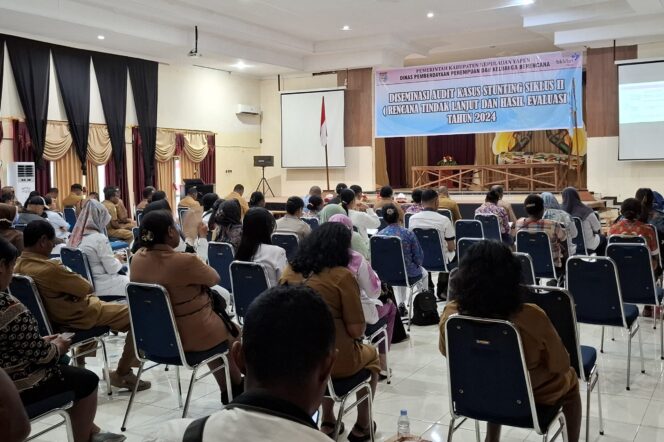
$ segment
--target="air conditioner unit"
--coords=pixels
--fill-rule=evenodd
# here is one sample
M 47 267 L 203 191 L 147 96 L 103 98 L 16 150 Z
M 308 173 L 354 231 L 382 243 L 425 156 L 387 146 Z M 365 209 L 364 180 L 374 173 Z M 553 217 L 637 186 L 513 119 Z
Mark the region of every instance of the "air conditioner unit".
M 248 105 L 242 104 L 238 104 L 236 114 L 249 115 L 260 115 L 261 112 L 259 107 L 257 106 Z
M 30 193 L 36 189 L 36 171 L 34 162 L 15 162 L 9 164 L 8 173 L 8 185 L 13 186 L 15 190 L 15 194 L 17 201 L 26 201 Z

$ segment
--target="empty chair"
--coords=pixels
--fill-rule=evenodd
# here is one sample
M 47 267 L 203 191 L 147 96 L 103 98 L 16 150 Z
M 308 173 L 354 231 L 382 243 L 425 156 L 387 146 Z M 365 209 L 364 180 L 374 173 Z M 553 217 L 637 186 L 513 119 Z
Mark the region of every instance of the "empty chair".
M 182 347 L 180 338 L 168 293 L 162 286 L 153 284 L 129 283 L 126 289 L 127 298 L 130 315 L 130 322 L 136 347 L 136 353 L 140 363 L 137 375 L 139 381 L 144 371 L 146 361 L 156 363 L 147 369 L 163 364 L 176 366 L 179 405 L 182 406 L 181 397 L 181 382 L 178 368 L 182 366 L 193 371 L 191 377 L 183 409 L 182 418 L 186 417 L 194 385 L 199 380 L 214 372 L 208 371 L 196 378 L 199 369 L 212 361 L 219 359 L 222 363 L 215 371 L 224 369 L 227 387 L 231 385 L 228 357 L 228 345 L 224 343 L 210 350 L 202 352 L 191 352 L 185 353 Z M 137 390 L 136 386 L 130 397 L 122 424 L 121 430 L 125 431 L 128 418 Z M 231 388 L 228 389 L 229 400 L 233 398 Z
M 219 285 L 232 293 L 232 287 L 230 269 L 230 265 L 234 259 L 234 252 L 233 247 L 230 243 L 216 242 L 210 242 L 208 246 L 208 259 L 209 265 L 220 275 L 220 281 Z
M 436 211 L 440 214 L 447 217 L 450 221 L 453 221 L 453 217 L 452 212 L 448 209 L 440 208 Z
M 455 225 L 456 239 L 467 238 L 484 238 L 483 226 L 481 222 L 477 220 L 456 220 Z
M 243 318 L 250 304 L 262 293 L 270 287 L 270 285 L 266 269 L 263 264 L 241 261 L 233 261 L 230 266 L 230 270 L 234 303 L 238 318 Z
M 404 224 L 406 228 L 410 228 L 409 227 L 410 218 L 411 218 L 413 214 L 411 213 L 406 213 L 404 216 Z
M 587 250 L 585 244 L 585 239 L 583 231 L 583 227 L 582 220 L 578 217 L 573 217 L 573 221 L 575 225 L 577 232 L 577 236 L 572 239 L 572 241 L 576 246 L 576 255 L 587 255 Z
M 476 214 L 474 218 L 482 223 L 483 231 L 484 238 L 492 240 L 502 241 L 501 231 L 500 228 L 500 224 L 497 216 L 493 214 Z
M 70 226 L 70 231 L 72 230 L 76 223 L 77 218 L 75 209 L 72 207 L 65 207 L 64 210 L 64 217 L 66 221 Z
M 532 259 L 529 254 L 518 252 L 514 252 L 514 256 L 518 259 L 521 265 L 521 269 L 522 275 L 521 283 L 525 285 L 535 285 L 536 281 Z
M 312 230 L 312 231 L 318 228 L 320 224 L 318 218 L 312 217 L 302 217 L 301 220 L 305 222 L 309 225 Z
M 516 250 L 519 252 L 529 254 L 533 262 L 534 273 L 537 278 L 550 278 L 555 279 L 558 277 L 553 258 L 549 236 L 545 232 L 539 231 L 518 230 L 516 237 Z
M 474 244 L 483 240 L 482 238 L 460 238 L 457 242 L 457 247 L 456 252 L 459 263 L 469 248 Z
M 446 260 L 439 232 L 435 229 L 425 229 L 415 228 L 413 232 L 417 238 L 419 243 L 422 248 L 424 255 L 422 266 L 429 272 L 447 272 Z
M 573 297 L 576 305 L 576 314 L 578 322 L 604 326 L 622 327 L 628 331 L 627 370 L 626 389 L 630 389 L 631 348 L 633 335 L 638 334 L 641 362 L 641 372 L 645 373 L 640 329 L 638 319 L 638 309 L 635 305 L 623 303 L 618 274 L 615 263 L 610 257 L 583 257 L 575 256 L 567 260 L 566 280 L 567 288 Z M 603 340 L 604 328 L 603 326 L 600 350 L 603 352 Z
M 299 244 L 297 234 L 293 233 L 287 233 L 281 232 L 279 233 L 273 233 L 271 236 L 272 244 L 280 247 L 284 249 L 288 260 L 292 259 L 296 252 Z
M 589 441 L 590 399 L 592 391 L 597 388 L 599 419 L 599 434 L 604 435 L 603 420 L 601 402 L 601 394 L 599 380 L 599 370 L 597 366 L 597 352 L 595 348 L 590 346 L 580 345 L 573 299 L 567 290 L 556 288 L 531 286 L 526 292 L 524 298 L 525 302 L 536 304 L 546 313 L 561 339 L 570 357 L 570 364 L 575 370 L 579 379 L 586 383 L 586 441 Z
M 642 236 L 630 235 L 615 234 L 608 237 L 608 244 L 640 244 L 647 245 L 646 239 Z
M 504 320 L 484 319 L 458 315 L 452 315 L 445 324 L 446 347 L 446 355 L 451 418 L 448 433 L 448 442 L 452 442 L 454 433 L 460 425 L 456 423 L 457 419 L 475 419 L 476 438 L 479 440 L 479 420 L 497 424 L 532 429 L 546 441 L 553 440 L 566 430 L 565 418 L 560 407 L 539 405 L 535 403 L 530 377 L 519 332 L 513 324 Z M 558 429 L 552 433 L 555 423 L 559 423 Z

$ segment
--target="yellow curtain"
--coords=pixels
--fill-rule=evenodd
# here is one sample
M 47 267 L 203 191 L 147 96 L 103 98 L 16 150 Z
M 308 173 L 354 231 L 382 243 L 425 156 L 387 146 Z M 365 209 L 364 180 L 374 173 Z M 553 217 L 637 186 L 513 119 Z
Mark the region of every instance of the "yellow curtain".
M 162 129 L 157 129 L 156 144 L 155 157 L 157 162 L 166 162 L 171 161 L 175 153 L 176 148 L 175 141 L 175 134 L 173 131 L 169 131 Z
M 157 188 L 165 192 L 167 196 L 167 199 L 172 209 L 175 210 L 175 191 L 173 185 L 175 181 L 175 161 L 173 158 L 168 161 L 162 162 L 156 161 L 156 176 Z
M 112 146 L 107 126 L 103 125 L 91 125 L 88 138 L 88 150 L 87 154 L 88 162 L 94 165 L 105 165 L 109 160 L 112 153 Z
M 72 145 L 72 138 L 70 132 L 66 123 L 58 122 L 48 122 L 46 129 L 44 151 L 44 159 L 50 161 L 56 161 L 66 156 Z
M 426 166 L 428 162 L 427 153 L 427 145 L 428 147 L 427 137 L 405 137 L 405 165 L 407 187 L 412 187 L 412 175 L 411 166 Z
M 492 145 L 495 134 L 493 133 L 479 133 L 475 135 L 475 146 L 476 151 L 475 158 L 475 165 L 485 165 L 496 164 L 496 160 L 495 156 L 492 151 Z
M 195 162 L 190 159 L 187 155 L 182 155 L 180 158 L 180 165 L 181 177 L 184 181 L 184 179 L 200 178 L 200 163 Z
M 63 207 L 62 201 L 69 193 L 70 186 L 75 183 L 82 183 L 83 179 L 80 160 L 78 158 L 73 147 L 71 146 L 61 158 L 54 162 L 54 169 L 56 180 L 56 187 L 60 190 L 58 200 L 58 207 Z M 90 178 L 88 178 L 89 183 Z
M 87 164 L 87 168 L 86 185 L 88 193 L 93 192 L 100 192 L 98 185 L 98 172 L 97 165 L 88 159 Z M 103 195 L 101 197 L 103 200 Z
M 192 162 L 199 163 L 204 160 L 208 153 L 207 134 L 198 132 L 190 132 L 188 133 L 184 133 L 184 153 L 183 157 L 187 156 Z
M 389 179 L 387 171 L 387 165 L 385 145 L 385 138 L 375 138 L 375 188 L 377 189 L 385 185 L 389 185 Z

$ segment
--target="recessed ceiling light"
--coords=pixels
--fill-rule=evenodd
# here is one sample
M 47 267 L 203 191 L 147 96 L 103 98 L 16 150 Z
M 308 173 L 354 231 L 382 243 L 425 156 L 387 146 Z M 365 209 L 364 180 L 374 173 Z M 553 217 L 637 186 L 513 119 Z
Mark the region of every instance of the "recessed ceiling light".
M 246 64 L 241 60 L 236 63 L 230 66 L 237 69 L 242 70 L 248 68 L 253 67 L 253 66 Z
M 349 25 L 345 25 L 340 29 L 343 31 L 350 31 L 351 29 Z
M 99 35 L 96 37 L 100 40 L 104 40 L 105 38 L 105 36 L 103 35 Z
M 428 12 L 426 16 L 428 17 L 426 18 L 433 18 L 435 16 L 434 12 Z

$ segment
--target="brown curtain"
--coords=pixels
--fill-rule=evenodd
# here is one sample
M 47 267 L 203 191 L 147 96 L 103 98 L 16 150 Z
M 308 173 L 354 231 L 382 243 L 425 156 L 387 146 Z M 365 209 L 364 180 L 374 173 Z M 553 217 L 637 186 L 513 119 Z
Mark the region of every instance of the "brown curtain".
M 155 162 L 156 180 L 156 187 L 166 193 L 168 202 L 173 210 L 175 210 L 175 191 L 173 185 L 175 178 L 175 162 L 174 158 L 172 158 L 165 162 Z
M 98 185 L 98 172 L 97 165 L 92 162 L 93 161 L 87 160 L 87 181 L 86 185 L 88 193 L 93 192 L 101 193 Z M 103 195 L 100 195 L 101 199 L 103 199 Z
M 181 176 L 182 180 L 187 179 L 200 178 L 201 176 L 200 171 L 201 163 L 196 163 L 191 160 L 188 155 L 184 154 L 180 156 L 180 166 Z
M 375 138 L 375 184 L 376 190 L 384 185 L 389 185 L 389 180 L 387 170 L 387 163 L 385 145 L 385 138 Z
M 83 178 L 80 161 L 72 145 L 64 156 L 58 160 L 53 162 L 56 180 L 56 187 L 61 190 L 58 199 L 58 207 L 63 207 L 62 200 L 68 195 L 71 184 L 82 183 L 82 178 Z
M 496 158 L 492 151 L 492 146 L 495 135 L 494 133 L 479 133 L 475 135 L 475 147 L 476 151 L 475 158 L 475 165 L 485 165 L 496 164 Z
M 428 161 L 427 152 L 427 145 L 428 147 L 427 137 L 405 137 L 405 170 L 407 187 L 413 187 L 411 166 L 426 166 Z

